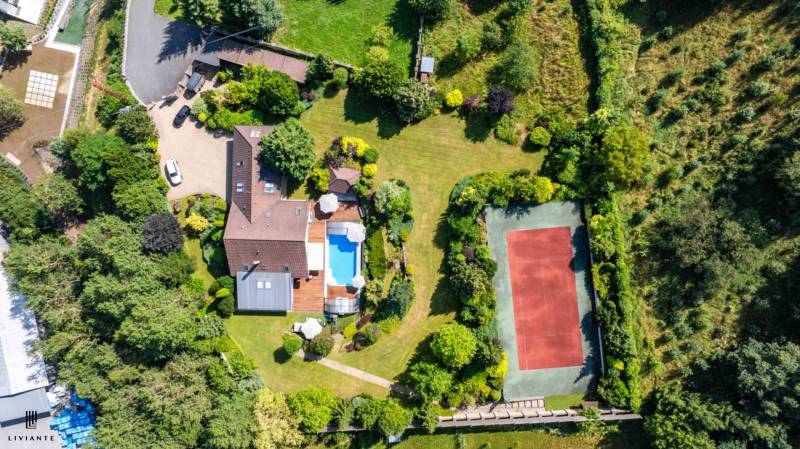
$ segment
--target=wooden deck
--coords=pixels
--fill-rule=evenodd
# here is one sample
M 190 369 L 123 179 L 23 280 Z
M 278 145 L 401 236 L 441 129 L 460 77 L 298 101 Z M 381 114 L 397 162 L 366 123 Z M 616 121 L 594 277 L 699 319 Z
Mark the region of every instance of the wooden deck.
M 324 271 L 320 271 L 309 279 L 300 279 L 295 281 L 295 287 L 293 293 L 294 297 L 292 310 L 296 312 L 322 312 L 324 308 Z
M 325 271 L 319 271 L 310 279 L 300 279 L 295 282 L 293 311 L 302 312 L 322 312 L 324 308 L 324 299 L 337 297 L 350 298 L 355 298 L 357 289 L 340 286 L 327 286 L 327 293 L 325 282 Z M 341 203 L 338 210 L 329 214 L 322 213 L 316 201 L 310 201 L 310 207 L 314 212 L 314 217 L 309 226 L 308 243 L 325 243 L 326 221 L 360 221 L 357 203 Z

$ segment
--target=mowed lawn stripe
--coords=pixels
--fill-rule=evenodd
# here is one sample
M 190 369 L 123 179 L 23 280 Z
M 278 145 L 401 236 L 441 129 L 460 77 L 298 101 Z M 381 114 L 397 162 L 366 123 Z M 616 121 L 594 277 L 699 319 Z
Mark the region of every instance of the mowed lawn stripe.
M 408 246 L 410 260 L 414 267 L 417 298 L 408 314 L 397 329 L 373 346 L 359 352 L 331 354 L 330 358 L 385 378 L 393 379 L 403 371 L 418 345 L 424 338 L 454 317 L 454 305 L 444 285 L 440 285 L 444 241 L 436 241 L 437 226 L 446 207 L 449 194 L 455 182 L 466 176 L 488 170 L 512 170 L 525 168 L 535 171 L 540 165 L 543 153 L 526 153 L 518 147 L 499 142 L 491 136 L 482 141 L 471 141 L 465 134 L 466 123 L 453 113 L 431 117 L 417 124 L 400 128 L 389 107 L 382 107 L 383 113 L 379 119 L 375 113 L 376 107 L 367 102 L 348 97 L 345 91 L 333 97 L 321 99 L 308 111 L 303 114 L 301 122 L 316 138 L 318 155 L 322 154 L 336 136 L 349 135 L 360 137 L 380 150 L 378 181 L 394 178 L 406 180 L 412 190 L 415 224 Z

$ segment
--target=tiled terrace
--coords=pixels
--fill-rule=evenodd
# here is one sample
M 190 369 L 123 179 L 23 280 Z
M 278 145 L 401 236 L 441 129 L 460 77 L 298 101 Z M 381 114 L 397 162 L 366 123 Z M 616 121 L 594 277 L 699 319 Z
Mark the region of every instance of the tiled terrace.
M 312 272 L 311 279 L 301 279 L 295 282 L 293 311 L 302 312 L 322 312 L 324 307 L 324 299 L 328 297 L 332 298 L 336 297 L 355 298 L 356 289 L 340 286 L 327 286 L 327 292 L 324 283 L 325 275 L 324 271 Z M 338 210 L 330 214 L 322 213 L 316 201 L 310 201 L 310 209 L 314 211 L 314 217 L 309 227 L 308 243 L 325 243 L 326 221 L 360 221 L 357 203 L 341 203 Z

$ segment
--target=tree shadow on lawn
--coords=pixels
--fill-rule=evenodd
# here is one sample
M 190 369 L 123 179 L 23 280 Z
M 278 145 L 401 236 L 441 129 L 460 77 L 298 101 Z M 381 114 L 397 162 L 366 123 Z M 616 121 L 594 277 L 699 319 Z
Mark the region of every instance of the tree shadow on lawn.
M 280 364 L 284 364 L 291 360 L 292 356 L 288 354 L 281 346 L 273 351 L 273 359 L 276 363 Z
M 417 37 L 418 16 L 408 2 L 408 0 L 398 0 L 387 19 L 387 24 L 393 28 L 397 36 L 400 40 L 407 41 L 412 43 L 408 54 L 403 56 L 408 63 L 407 69 L 410 76 L 413 72 L 416 48 L 415 41 Z
M 445 264 L 446 254 L 444 254 L 440 262 L 438 272 L 443 275 L 439 279 L 431 296 L 430 315 L 436 315 L 445 314 L 456 310 L 456 306 L 452 289 L 449 281 Z M 446 215 L 442 214 L 438 221 L 434 237 L 434 245 L 444 251 L 447 249 L 450 238 L 448 226 L 446 220 Z
M 377 100 L 371 98 L 355 89 L 348 89 L 346 95 L 344 103 L 345 116 L 345 120 L 353 122 L 357 124 L 369 123 L 376 120 L 378 125 L 378 136 L 383 139 L 387 139 L 398 135 L 405 126 L 393 113 L 393 111 L 387 111 L 384 106 L 377 103 Z
M 470 142 L 484 142 L 490 135 L 494 126 L 493 121 L 487 114 L 480 112 L 475 112 L 471 114 L 463 114 L 460 116 L 464 119 L 465 125 L 464 135 Z

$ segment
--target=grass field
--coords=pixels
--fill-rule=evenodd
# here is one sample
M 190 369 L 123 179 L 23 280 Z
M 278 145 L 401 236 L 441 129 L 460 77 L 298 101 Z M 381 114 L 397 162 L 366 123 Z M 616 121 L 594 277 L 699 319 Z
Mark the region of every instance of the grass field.
M 563 395 L 545 396 L 544 400 L 545 402 L 545 408 L 549 410 L 562 410 L 577 406 L 584 400 L 584 394 L 570 394 L 568 395 Z
M 620 431 L 610 433 L 605 436 L 593 436 L 561 435 L 543 430 L 500 431 L 492 428 L 482 432 L 464 432 L 460 434 L 453 432 L 443 433 L 434 435 L 406 434 L 402 442 L 391 447 L 397 449 L 456 449 L 460 448 L 471 449 L 491 448 L 496 449 L 575 449 L 608 448 L 642 449 L 648 447 L 644 440 L 640 423 L 626 423 L 620 426 Z M 374 449 L 382 449 L 388 446 L 383 442 L 375 442 L 371 444 L 350 446 Z M 315 449 L 321 449 L 326 446 L 319 445 L 311 447 Z M 463 441 L 463 446 L 458 443 L 459 438 Z
M 391 26 L 395 31 L 395 36 L 390 45 L 390 57 L 403 67 L 412 67 L 414 53 L 413 42 L 416 38 L 417 17 L 405 1 L 391 0 L 350 0 L 342 1 L 320 0 L 283 0 L 281 3 L 284 9 L 285 20 L 274 40 L 278 43 L 313 53 L 323 52 L 340 61 L 359 66 L 363 64 L 365 55 L 369 46 L 367 42 L 374 26 L 383 24 Z
M 377 116 L 375 107 L 351 94 L 342 91 L 335 97 L 322 99 L 301 117 L 301 122 L 315 136 L 318 154 L 322 153 L 336 136 L 347 135 L 361 137 L 380 150 L 378 181 L 394 178 L 404 179 L 411 187 L 415 221 L 408 248 L 411 262 L 414 266 L 417 297 L 411 309 L 398 328 L 375 345 L 359 352 L 339 353 L 330 356 L 341 362 L 387 378 L 393 378 L 402 372 L 420 341 L 454 316 L 451 298 L 441 272 L 445 237 L 440 226 L 440 219 L 446 207 L 448 195 L 456 181 L 468 175 L 492 169 L 509 170 L 524 168 L 536 170 L 541 162 L 543 153 L 528 153 L 495 140 L 480 124 L 468 125 L 454 114 L 438 115 L 411 126 L 401 127 L 390 111 Z
M 368 393 L 374 396 L 384 397 L 388 394 L 387 390 L 367 382 L 360 381 L 313 362 L 306 362 L 298 357 L 287 357 L 281 347 L 283 333 L 291 329 L 292 323 L 303 320 L 308 316 L 316 316 L 311 314 L 264 315 L 263 314 L 238 314 L 225 321 L 229 333 L 241 347 L 245 354 L 254 361 L 267 386 L 274 390 L 289 393 L 311 386 L 327 387 L 340 397 L 351 397 L 361 393 Z
M 529 124 L 531 117 L 543 108 L 548 110 L 563 111 L 573 119 L 585 116 L 589 103 L 589 90 L 590 78 L 581 51 L 581 38 L 578 19 L 569 0 L 534 0 L 529 20 L 525 21 L 524 39 L 538 51 L 540 64 L 536 84 L 526 93 L 518 96 L 515 116 L 518 120 Z M 458 87 L 465 95 L 484 94 L 492 83 L 487 79 L 491 69 L 500 61 L 500 54 L 493 52 L 484 53 L 474 61 L 460 65 L 451 55 L 455 47 L 458 36 L 466 30 L 473 29 L 481 30 L 486 23 L 495 20 L 501 8 L 490 9 L 476 7 L 472 2 L 458 2 L 458 9 L 449 19 L 427 31 L 425 38 L 427 53 L 437 58 L 437 68 L 432 82 L 434 86 L 447 90 Z

